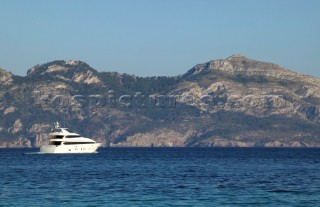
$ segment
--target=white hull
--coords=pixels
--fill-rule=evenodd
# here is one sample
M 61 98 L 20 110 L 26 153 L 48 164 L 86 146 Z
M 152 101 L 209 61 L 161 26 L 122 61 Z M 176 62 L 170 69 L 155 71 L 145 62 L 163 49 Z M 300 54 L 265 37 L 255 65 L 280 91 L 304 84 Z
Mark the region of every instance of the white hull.
M 99 143 L 96 143 L 92 144 L 85 144 L 67 145 L 43 145 L 40 149 L 40 153 L 47 153 L 51 154 L 58 153 L 92 153 L 96 152 L 97 148 L 102 144 Z

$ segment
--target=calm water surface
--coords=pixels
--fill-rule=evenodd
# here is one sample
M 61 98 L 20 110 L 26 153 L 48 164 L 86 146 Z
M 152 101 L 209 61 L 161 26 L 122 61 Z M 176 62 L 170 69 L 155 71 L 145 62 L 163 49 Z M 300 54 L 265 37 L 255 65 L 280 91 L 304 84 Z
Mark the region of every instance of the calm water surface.
M 100 148 L 96 154 L 73 154 L 55 155 L 35 154 L 39 149 L 0 149 L 0 206 L 127 206 L 286 206 L 320 206 L 320 149 L 304 149 L 236 148 Z

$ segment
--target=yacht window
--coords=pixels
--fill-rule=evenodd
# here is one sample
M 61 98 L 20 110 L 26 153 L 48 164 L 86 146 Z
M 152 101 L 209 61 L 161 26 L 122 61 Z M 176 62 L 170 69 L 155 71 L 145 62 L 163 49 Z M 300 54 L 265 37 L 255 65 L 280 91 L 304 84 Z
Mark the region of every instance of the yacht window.
M 56 135 L 51 138 L 55 139 L 61 139 L 65 136 L 61 135 Z
M 48 145 L 61 145 L 61 141 L 52 141 L 48 143 L 50 144 Z
M 62 130 L 60 129 L 52 129 L 52 132 L 62 132 Z
M 67 135 L 66 138 L 77 138 L 81 136 L 78 135 Z

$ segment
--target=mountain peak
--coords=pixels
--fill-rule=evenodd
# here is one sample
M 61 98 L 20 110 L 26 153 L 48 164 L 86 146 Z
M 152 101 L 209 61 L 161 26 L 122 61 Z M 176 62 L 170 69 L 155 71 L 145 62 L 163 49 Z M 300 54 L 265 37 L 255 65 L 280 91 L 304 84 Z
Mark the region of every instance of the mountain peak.
M 27 74 L 28 76 L 33 75 L 42 75 L 47 73 L 56 72 L 66 72 L 72 69 L 83 68 L 94 70 L 95 69 L 90 68 L 90 67 L 87 63 L 77 60 L 67 60 L 69 61 L 61 60 L 57 60 L 55 61 L 49 62 L 41 65 L 37 65 L 28 70 Z
M 244 59 L 249 59 L 249 58 L 241 54 L 233 54 L 233 55 L 227 58 L 227 60 L 237 59 L 241 59 L 239 58 Z
M 37 65 L 33 67 L 27 72 L 27 76 L 32 76 L 33 77 L 46 75 L 55 78 L 66 81 L 71 81 L 81 83 L 91 84 L 92 83 L 97 84 L 101 83 L 101 81 L 98 76 L 99 76 L 97 71 L 89 66 L 87 63 L 81 61 L 75 60 L 67 60 L 69 61 L 61 60 L 57 60 L 55 61 L 49 62 L 41 65 Z
M 198 74 L 202 73 L 203 71 L 220 70 L 224 71 L 227 70 L 234 68 L 234 65 L 240 65 L 248 62 L 254 60 L 252 60 L 245 56 L 241 54 L 235 54 L 225 59 L 222 59 L 212 60 L 206 63 L 196 65 L 185 74 L 182 76 L 187 77 L 191 77 Z
M 289 74 L 294 75 L 295 73 L 278 65 L 272 63 L 259 61 L 249 58 L 241 54 L 235 54 L 225 59 L 219 59 L 210 61 L 206 63 L 196 65 L 183 76 L 189 78 L 198 74 L 202 74 L 203 72 L 218 71 L 232 75 L 258 76 L 269 76 L 278 77 L 280 74 L 284 79 L 284 74 Z

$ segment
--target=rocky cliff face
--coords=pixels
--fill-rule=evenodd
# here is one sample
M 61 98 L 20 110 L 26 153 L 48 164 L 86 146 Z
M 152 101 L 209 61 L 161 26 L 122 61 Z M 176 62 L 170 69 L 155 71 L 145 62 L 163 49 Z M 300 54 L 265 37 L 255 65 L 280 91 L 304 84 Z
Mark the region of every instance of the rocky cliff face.
M 234 55 L 225 59 L 210 61 L 206 63 L 197 65 L 182 76 L 176 77 L 156 77 L 142 78 L 125 74 L 98 72 L 82 61 L 56 61 L 36 66 L 30 69 L 25 77 L 14 76 L 4 70 L 0 70 L 0 147 L 38 147 L 45 143 L 52 122 L 59 121 L 65 126 L 86 136 L 93 138 L 107 146 L 219 146 L 250 147 L 254 146 L 277 147 L 320 147 L 320 115 L 319 111 L 320 95 L 320 79 L 294 72 L 272 63 L 267 63 L 253 60 L 241 55 Z
M 12 77 L 13 75 L 10 73 L 1 68 L 0 69 L 0 84 L 3 85 L 7 85 L 11 84 L 13 80 Z

